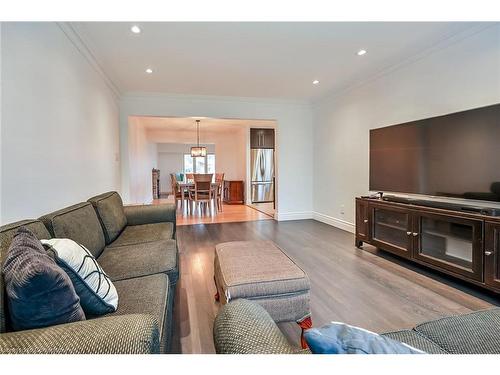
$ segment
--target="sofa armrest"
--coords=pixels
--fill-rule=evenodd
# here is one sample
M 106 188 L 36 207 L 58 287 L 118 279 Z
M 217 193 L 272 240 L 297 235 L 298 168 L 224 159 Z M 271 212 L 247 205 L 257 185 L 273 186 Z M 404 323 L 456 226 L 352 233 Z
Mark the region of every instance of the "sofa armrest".
M 215 348 L 217 353 L 222 354 L 296 354 L 309 352 L 290 345 L 288 341 L 266 310 L 261 306 L 255 302 L 243 299 L 238 299 L 232 301 L 224 306 L 220 311 L 215 320 L 213 331 Z
M 160 348 L 158 327 L 156 322 L 150 315 L 136 314 L 111 316 L 37 329 L 5 333 L 0 334 L 0 353 L 5 354 L 146 354 L 159 353 Z
M 165 222 L 172 222 L 175 228 L 176 220 L 176 206 L 173 204 L 162 204 L 158 205 L 142 205 L 124 206 L 124 210 L 127 220 L 127 225 L 136 225 L 156 223 Z

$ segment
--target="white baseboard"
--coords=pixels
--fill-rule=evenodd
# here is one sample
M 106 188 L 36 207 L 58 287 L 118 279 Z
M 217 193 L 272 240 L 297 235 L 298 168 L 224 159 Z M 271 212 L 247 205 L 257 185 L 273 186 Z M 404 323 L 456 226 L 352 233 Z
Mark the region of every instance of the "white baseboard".
M 349 232 L 351 233 L 355 233 L 355 226 L 353 223 L 340 219 L 316 212 L 290 212 L 286 213 L 276 213 L 274 218 L 278 221 L 302 220 L 309 219 L 313 219 Z
M 313 219 L 338 228 L 352 233 L 355 233 L 355 224 L 341 219 L 336 218 L 323 214 L 317 212 L 313 212 Z
M 287 213 L 276 213 L 274 218 L 278 221 L 303 220 L 308 219 L 312 219 L 313 217 L 313 213 L 311 212 L 289 212 Z

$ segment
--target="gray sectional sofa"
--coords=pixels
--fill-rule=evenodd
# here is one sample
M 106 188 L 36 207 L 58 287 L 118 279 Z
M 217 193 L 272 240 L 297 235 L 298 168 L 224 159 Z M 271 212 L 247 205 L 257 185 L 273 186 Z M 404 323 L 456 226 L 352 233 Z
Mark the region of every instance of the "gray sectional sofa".
M 419 324 L 411 330 L 407 330 L 385 333 L 383 335 L 408 344 L 430 354 L 500 354 L 500 308 L 493 308 L 461 315 L 447 317 Z M 266 310 L 258 304 L 250 300 L 239 299 L 226 304 L 217 315 L 214 325 L 214 341 L 216 352 L 222 354 L 310 354 L 309 350 L 303 350 L 290 344 Z
M 0 274 L 0 353 L 164 353 L 170 350 L 172 331 L 172 314 L 176 283 L 179 277 L 178 254 L 176 239 L 176 214 L 174 204 L 156 205 L 123 206 L 119 193 L 109 192 L 92 198 L 87 201 L 53 212 L 35 220 L 25 220 L 0 227 L 0 260 L 2 265 L 14 233 L 21 226 L 27 226 L 39 239 L 54 238 L 69 238 L 87 247 L 107 274 L 111 277 L 119 295 L 119 305 L 116 312 L 100 317 L 86 316 L 88 320 L 39 329 L 14 332 L 9 331 L 7 306 L 3 279 Z

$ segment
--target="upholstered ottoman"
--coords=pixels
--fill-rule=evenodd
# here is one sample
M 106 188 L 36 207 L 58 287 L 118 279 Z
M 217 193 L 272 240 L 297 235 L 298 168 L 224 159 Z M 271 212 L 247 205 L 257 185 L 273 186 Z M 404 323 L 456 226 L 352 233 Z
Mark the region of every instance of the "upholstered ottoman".
M 214 275 L 217 291 L 215 298 L 225 304 L 234 299 L 243 298 L 255 301 L 265 308 L 275 322 L 281 322 L 296 321 L 302 329 L 302 332 L 312 326 L 310 314 L 310 282 L 304 271 L 298 266 L 275 244 L 271 241 L 237 241 L 218 244 L 215 250 Z M 301 342 L 305 348 L 305 342 L 302 335 Z

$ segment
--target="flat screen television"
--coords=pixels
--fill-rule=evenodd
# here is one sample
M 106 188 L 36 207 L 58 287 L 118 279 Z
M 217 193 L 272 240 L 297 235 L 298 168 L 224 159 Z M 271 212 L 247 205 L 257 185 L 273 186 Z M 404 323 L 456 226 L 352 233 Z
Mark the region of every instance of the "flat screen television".
M 370 130 L 370 190 L 387 192 L 417 194 L 496 202 L 500 202 L 500 104 L 489 106 L 406 123 Z

